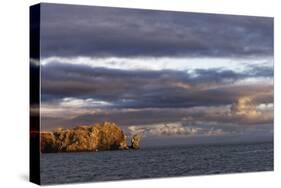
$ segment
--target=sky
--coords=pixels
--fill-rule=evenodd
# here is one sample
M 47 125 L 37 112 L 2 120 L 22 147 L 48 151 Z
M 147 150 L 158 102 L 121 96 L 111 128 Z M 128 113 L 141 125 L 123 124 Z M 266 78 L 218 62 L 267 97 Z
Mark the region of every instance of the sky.
M 47 4 L 41 4 L 41 57 L 40 61 L 41 73 L 41 128 L 46 131 L 59 127 L 71 127 L 108 121 L 117 123 L 128 135 L 141 134 L 144 142 L 155 144 L 164 143 L 198 143 L 221 142 L 264 141 L 272 140 L 273 132 L 273 18 L 263 17 L 241 16 L 133 9 Z

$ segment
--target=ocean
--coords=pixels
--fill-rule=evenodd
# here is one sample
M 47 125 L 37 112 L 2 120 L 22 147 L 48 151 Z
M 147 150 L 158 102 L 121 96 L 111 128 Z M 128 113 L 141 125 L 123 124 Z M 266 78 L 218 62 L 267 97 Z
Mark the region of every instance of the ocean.
M 218 174 L 231 173 L 246 172 L 269 171 L 273 171 L 273 143 L 249 143 L 245 144 L 228 144 L 206 145 L 192 145 L 170 146 L 152 147 L 142 148 L 138 150 L 87 152 L 73 153 L 55 153 L 47 154 L 45 153 L 41 155 L 41 184 L 54 184 L 82 182 L 94 182 L 114 180 L 136 179 L 165 177 L 188 176 L 197 175 Z

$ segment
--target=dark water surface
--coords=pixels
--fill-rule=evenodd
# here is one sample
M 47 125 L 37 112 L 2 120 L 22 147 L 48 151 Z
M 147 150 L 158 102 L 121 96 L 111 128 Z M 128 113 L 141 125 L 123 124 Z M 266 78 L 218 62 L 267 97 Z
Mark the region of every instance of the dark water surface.
M 143 148 L 139 150 L 117 151 L 90 152 L 76 153 L 66 153 L 42 154 L 41 159 L 41 180 L 42 184 L 52 184 L 63 183 L 82 182 L 114 180 L 166 177 L 214 174 L 262 171 L 269 171 L 273 170 L 273 143 L 257 143 L 255 144 L 239 144 L 217 145 L 172 146 L 153 148 Z

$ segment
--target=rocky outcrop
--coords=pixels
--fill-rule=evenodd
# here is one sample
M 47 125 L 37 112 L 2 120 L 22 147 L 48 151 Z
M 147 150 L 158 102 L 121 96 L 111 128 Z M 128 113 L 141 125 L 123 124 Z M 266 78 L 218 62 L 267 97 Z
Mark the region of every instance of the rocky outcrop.
M 42 132 L 41 135 L 41 151 L 44 152 L 53 152 L 57 151 L 58 148 L 57 147 L 55 138 L 53 133 L 51 132 Z
M 133 136 L 131 140 L 131 146 L 129 146 L 133 149 L 139 149 L 140 148 L 140 144 L 141 138 L 139 135 L 133 135 Z
M 60 128 L 50 132 L 41 132 L 41 153 L 58 152 L 76 152 L 89 151 L 112 150 L 124 150 L 128 149 L 127 139 L 123 131 L 115 123 L 103 122 L 105 123 L 86 126 L 80 126 L 73 128 L 63 129 L 65 128 Z M 140 147 L 139 146 L 140 139 L 133 135 L 132 142 L 132 148 L 136 149 Z

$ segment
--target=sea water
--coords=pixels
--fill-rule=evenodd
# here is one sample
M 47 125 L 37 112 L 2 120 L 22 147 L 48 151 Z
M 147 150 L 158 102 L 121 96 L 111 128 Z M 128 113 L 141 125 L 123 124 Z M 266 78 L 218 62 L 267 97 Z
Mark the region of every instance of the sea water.
M 63 153 L 41 154 L 41 184 L 47 184 L 69 183 L 80 182 L 92 182 L 114 180 L 137 179 L 146 178 L 169 177 L 199 175 L 233 173 L 244 172 L 267 171 L 273 170 L 273 143 L 253 143 L 249 144 L 235 144 L 203 145 L 167 146 L 144 148 L 136 150 L 88 152 L 72 153 Z

